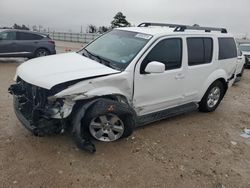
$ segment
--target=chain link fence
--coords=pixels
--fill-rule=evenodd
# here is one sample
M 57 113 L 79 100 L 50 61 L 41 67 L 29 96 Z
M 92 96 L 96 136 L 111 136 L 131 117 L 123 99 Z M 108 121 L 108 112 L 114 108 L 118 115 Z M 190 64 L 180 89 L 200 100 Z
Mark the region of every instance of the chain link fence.
M 62 41 L 73 42 L 84 43 L 88 43 L 100 36 L 101 36 L 101 34 L 93 33 L 75 33 L 59 32 L 48 32 L 50 33 L 46 33 L 54 40 Z
M 84 43 L 88 43 L 100 36 L 101 36 L 101 34 L 95 33 L 79 33 L 61 32 L 48 32 L 50 33 L 46 33 L 54 40 L 62 41 L 73 42 Z M 250 39 L 236 39 L 238 43 L 250 43 Z

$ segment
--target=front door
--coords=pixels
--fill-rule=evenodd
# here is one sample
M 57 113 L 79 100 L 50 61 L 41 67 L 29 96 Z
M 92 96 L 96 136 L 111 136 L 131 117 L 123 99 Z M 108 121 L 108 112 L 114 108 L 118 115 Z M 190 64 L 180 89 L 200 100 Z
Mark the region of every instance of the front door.
M 166 109 L 176 106 L 180 105 L 183 101 L 183 80 L 185 77 L 185 73 L 184 69 L 182 65 L 183 49 L 182 50 L 183 43 L 181 38 L 166 38 L 157 41 L 148 51 L 136 65 L 134 83 L 134 92 L 133 103 L 137 113 L 139 116 L 144 115 Z M 161 73 L 146 73 L 145 69 L 148 63 L 153 61 L 161 62 L 165 64 L 165 72 Z
M 4 31 L 0 33 L 0 56 L 10 56 L 16 53 L 16 32 L 14 31 Z

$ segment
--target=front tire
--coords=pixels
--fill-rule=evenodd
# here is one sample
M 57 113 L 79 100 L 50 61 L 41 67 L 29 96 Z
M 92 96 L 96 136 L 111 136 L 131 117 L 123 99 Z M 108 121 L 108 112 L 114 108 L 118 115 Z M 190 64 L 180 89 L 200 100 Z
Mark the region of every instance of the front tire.
M 78 111 L 73 120 L 73 129 L 72 134 L 73 132 L 74 139 L 78 147 L 82 149 L 86 149 L 92 152 L 95 150 L 93 144 L 89 141 L 93 138 L 100 141 L 110 142 L 115 141 L 121 138 L 130 136 L 134 130 L 135 124 L 135 113 L 131 107 L 127 104 L 107 99 L 101 98 L 92 101 L 83 105 Z M 90 145 L 90 149 L 85 147 L 89 147 Z
M 92 137 L 99 141 L 108 142 L 116 141 L 117 140 L 121 138 L 124 134 L 125 130 L 125 126 L 122 119 L 116 114 L 106 113 L 108 114 L 99 115 L 96 117 L 91 118 L 91 119 L 89 123 L 89 131 Z
M 211 112 L 215 111 L 218 106 L 223 98 L 225 93 L 225 89 L 222 82 L 220 81 L 215 81 L 208 89 L 202 99 L 199 104 L 199 110 L 202 112 Z
M 106 100 L 91 107 L 91 109 L 87 112 L 86 117 L 82 119 L 82 123 L 84 126 L 85 131 L 89 133 L 91 137 L 99 141 L 108 142 L 112 142 L 117 140 L 121 138 L 127 137 L 131 135 L 133 131 L 135 122 L 131 114 L 130 113 L 132 112 L 126 111 L 129 109 L 126 104 L 124 104 L 114 101 L 110 100 Z

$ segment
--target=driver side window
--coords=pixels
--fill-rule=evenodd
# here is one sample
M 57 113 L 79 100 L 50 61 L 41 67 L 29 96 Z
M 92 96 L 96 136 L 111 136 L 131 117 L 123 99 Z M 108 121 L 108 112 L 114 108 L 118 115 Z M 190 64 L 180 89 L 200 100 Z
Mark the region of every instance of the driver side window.
M 173 38 L 169 39 L 165 39 L 161 41 L 151 50 L 143 61 L 141 65 L 140 72 L 141 74 L 145 74 L 145 69 L 148 63 L 155 61 L 160 62 L 165 64 L 165 70 L 170 70 L 180 68 L 182 63 L 182 39 L 178 38 Z

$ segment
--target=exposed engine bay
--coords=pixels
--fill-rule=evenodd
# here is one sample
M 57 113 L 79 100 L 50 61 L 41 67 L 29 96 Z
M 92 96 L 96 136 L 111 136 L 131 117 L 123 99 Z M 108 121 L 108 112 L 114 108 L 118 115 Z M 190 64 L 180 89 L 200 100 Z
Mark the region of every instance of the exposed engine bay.
M 63 114 L 61 111 L 62 105 L 62 101 L 58 100 L 54 101 L 48 101 L 48 97 L 52 95 L 51 91 L 37 86 L 32 85 L 24 81 L 20 78 L 17 78 L 17 83 L 10 86 L 9 91 L 15 98 L 14 103 L 16 109 L 23 115 L 25 119 L 29 121 L 29 127 L 25 127 L 33 132 L 36 136 L 42 136 L 48 134 L 58 133 L 63 131 L 64 127 L 63 118 Z M 62 118 L 58 119 L 54 119 L 56 118 L 51 119 L 51 117 L 56 115 Z

